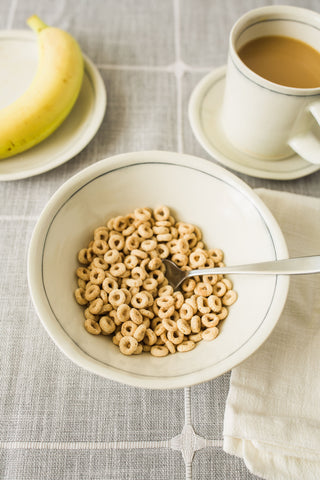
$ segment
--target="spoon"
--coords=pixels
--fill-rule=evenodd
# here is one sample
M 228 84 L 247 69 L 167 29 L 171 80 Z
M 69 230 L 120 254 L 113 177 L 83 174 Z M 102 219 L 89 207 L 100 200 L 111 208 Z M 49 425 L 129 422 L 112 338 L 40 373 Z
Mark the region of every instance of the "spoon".
M 309 256 L 278 260 L 242 265 L 198 269 L 189 271 L 182 271 L 173 261 L 166 259 L 162 260 L 166 268 L 166 278 L 174 290 L 187 278 L 201 275 L 224 274 L 234 273 L 241 274 L 265 274 L 270 275 L 279 274 L 286 275 L 320 273 L 320 255 Z

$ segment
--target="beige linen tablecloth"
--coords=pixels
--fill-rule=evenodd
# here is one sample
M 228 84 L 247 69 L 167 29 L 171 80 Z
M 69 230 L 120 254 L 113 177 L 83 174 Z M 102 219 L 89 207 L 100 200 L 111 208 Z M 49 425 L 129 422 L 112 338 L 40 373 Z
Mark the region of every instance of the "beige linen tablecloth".
M 57 0 L 1 0 L 0 5 L 0 29 L 26 29 L 26 17 L 36 12 L 47 23 L 67 30 L 77 38 L 83 50 L 98 67 L 107 88 L 108 100 L 106 115 L 96 136 L 82 152 L 63 165 L 47 173 L 23 180 L 0 183 L 0 253 L 1 257 L 0 314 L 0 478 L 4 480 L 153 479 L 208 479 L 247 480 L 257 478 L 249 472 L 242 460 L 223 451 L 223 418 L 229 386 L 230 373 L 196 387 L 169 391 L 140 390 L 109 381 L 82 370 L 68 360 L 55 346 L 42 327 L 33 307 L 28 290 L 26 272 L 27 251 L 32 231 L 42 209 L 59 186 L 82 168 L 113 154 L 139 150 L 172 150 L 210 158 L 197 142 L 190 128 L 187 113 L 188 100 L 194 87 L 206 73 L 226 62 L 228 33 L 235 20 L 247 10 L 263 5 L 289 2 L 264 0 Z M 289 182 L 281 182 L 238 175 L 252 186 L 298 193 L 319 197 L 320 171 L 307 177 Z M 320 11 L 318 0 L 292 0 L 290 3 Z

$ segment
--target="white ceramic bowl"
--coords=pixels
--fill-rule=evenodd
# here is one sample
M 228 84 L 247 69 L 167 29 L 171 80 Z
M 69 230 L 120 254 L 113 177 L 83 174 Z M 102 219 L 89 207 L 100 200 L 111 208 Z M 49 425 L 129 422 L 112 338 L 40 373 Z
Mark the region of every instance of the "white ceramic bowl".
M 89 242 L 93 229 L 106 221 L 109 217 L 128 213 L 137 207 L 165 204 L 171 207 L 177 219 L 199 225 L 208 248 L 220 247 L 225 253 L 225 262 L 230 265 L 287 258 L 287 248 L 281 231 L 274 218 L 259 197 L 243 182 L 231 173 L 209 161 L 186 155 L 157 151 L 124 154 L 105 159 L 85 169 L 67 181 L 52 197 L 40 216 L 31 240 L 28 259 L 28 278 L 32 299 L 42 323 L 57 346 L 76 364 L 92 372 L 113 380 L 144 388 L 180 388 L 212 379 L 231 369 L 252 354 L 267 338 L 278 320 L 286 300 L 289 281 L 285 276 L 267 276 L 231 275 L 239 299 L 230 309 L 230 314 L 223 323 L 219 336 L 213 342 L 200 342 L 193 351 L 156 358 L 147 353 L 129 357 L 123 356 L 109 337 L 88 335 L 83 326 L 83 310 L 73 299 L 76 286 L 77 251 Z

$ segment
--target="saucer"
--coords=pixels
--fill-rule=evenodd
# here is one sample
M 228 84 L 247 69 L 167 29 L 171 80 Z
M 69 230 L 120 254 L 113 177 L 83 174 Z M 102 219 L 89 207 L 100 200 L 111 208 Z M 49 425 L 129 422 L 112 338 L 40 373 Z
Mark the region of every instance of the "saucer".
M 262 160 L 239 151 L 229 143 L 224 133 L 220 124 L 220 116 L 225 85 L 226 65 L 213 71 L 204 77 L 195 88 L 191 96 L 189 103 L 189 120 L 194 134 L 201 145 L 207 152 L 211 156 L 223 165 L 241 173 L 256 177 L 281 180 L 287 180 L 299 178 L 307 175 L 319 170 L 320 166 L 311 164 L 296 154 L 283 160 L 271 161 Z
M 77 100 L 71 112 L 58 129 L 42 142 L 28 150 L 17 155 L 0 160 L 0 181 L 11 181 L 26 178 L 46 172 L 68 161 L 80 152 L 91 140 L 100 126 L 105 113 L 107 96 L 103 80 L 97 68 L 87 56 L 83 54 L 84 60 L 84 76 L 82 86 Z M 38 62 L 38 46 L 35 34 L 26 30 L 11 30 L 7 31 L 0 31 L 0 108 L 3 108 L 21 96 L 32 81 Z

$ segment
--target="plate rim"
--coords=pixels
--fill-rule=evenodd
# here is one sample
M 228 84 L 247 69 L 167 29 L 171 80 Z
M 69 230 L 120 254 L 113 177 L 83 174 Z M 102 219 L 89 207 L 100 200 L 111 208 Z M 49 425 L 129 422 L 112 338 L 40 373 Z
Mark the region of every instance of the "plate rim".
M 63 164 L 72 159 L 87 146 L 96 134 L 102 123 L 106 112 L 107 104 L 107 92 L 105 84 L 97 67 L 87 55 L 82 51 L 84 62 L 84 69 L 93 88 L 94 97 L 94 101 L 90 110 L 90 114 L 93 119 L 79 141 L 74 145 L 66 150 L 62 155 L 58 155 L 54 162 L 47 164 L 42 163 L 35 167 L 12 173 L 1 173 L 1 159 L 0 162 L 0 181 L 14 181 L 29 178 L 47 172 Z M 23 40 L 28 40 L 37 43 L 37 38 L 33 32 L 28 30 L 11 29 L 9 30 L 0 30 L 0 42 L 2 39 Z M 10 157 L 4 160 L 10 161 Z M 26 151 L 32 151 L 32 148 Z M 15 158 L 16 156 L 11 157 Z
M 33 232 L 29 246 L 27 268 L 29 290 L 36 312 L 43 326 L 53 341 L 64 354 L 77 365 L 91 372 L 115 381 L 137 387 L 157 389 L 182 388 L 211 380 L 225 373 L 243 361 L 255 352 L 261 346 L 271 333 L 279 319 L 287 298 L 289 283 L 289 278 L 284 276 L 277 276 L 277 285 L 275 291 L 276 302 L 272 301 L 267 314 L 268 319 L 257 340 L 250 339 L 246 348 L 242 349 L 240 354 L 234 352 L 228 359 L 223 361 L 223 368 L 217 368 L 211 365 L 200 372 L 192 372 L 176 377 L 147 377 L 142 375 L 122 372 L 111 366 L 106 367 L 97 360 L 87 359 L 82 351 L 77 351 L 69 337 L 67 339 L 65 332 L 60 332 L 61 325 L 55 325 L 56 321 L 48 314 L 47 307 L 43 301 L 42 285 L 38 286 L 37 279 L 41 270 L 42 261 L 37 254 L 44 246 L 46 234 L 49 230 L 51 221 L 64 202 L 66 196 L 74 193 L 80 185 L 84 185 L 83 179 L 88 181 L 102 172 L 108 172 L 116 167 L 134 164 L 139 158 L 139 163 L 171 163 L 175 159 L 182 167 L 191 162 L 193 166 L 201 167 L 229 180 L 229 184 L 236 185 L 240 190 L 257 208 L 272 231 L 272 239 L 276 241 L 276 256 L 280 258 L 288 258 L 288 251 L 283 234 L 274 216 L 259 196 L 246 183 L 224 168 L 213 163 L 206 159 L 190 155 L 173 152 L 159 151 L 137 151 L 107 157 L 94 164 L 87 167 L 70 178 L 56 191 L 42 211 Z M 212 370 L 218 370 L 219 374 L 212 374 Z M 233 357 L 237 358 L 236 364 Z M 48 317 L 47 321 L 43 317 Z
M 284 172 L 267 171 L 262 169 L 258 170 L 252 167 L 248 167 L 229 158 L 209 141 L 208 137 L 204 132 L 201 123 L 200 114 L 204 98 L 212 87 L 213 80 L 217 78 L 225 78 L 227 68 L 226 64 L 215 68 L 205 75 L 196 85 L 193 90 L 189 99 L 188 108 L 188 116 L 192 131 L 195 137 L 198 142 L 210 156 L 221 164 L 235 171 L 252 177 L 276 180 L 294 180 L 314 173 L 320 169 L 320 165 L 309 164 L 307 163 L 305 168 L 298 171 Z M 298 158 L 305 162 L 298 154 L 296 154 Z

